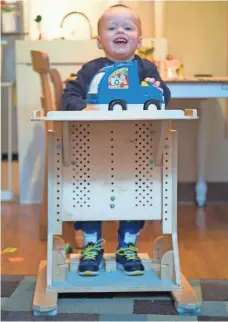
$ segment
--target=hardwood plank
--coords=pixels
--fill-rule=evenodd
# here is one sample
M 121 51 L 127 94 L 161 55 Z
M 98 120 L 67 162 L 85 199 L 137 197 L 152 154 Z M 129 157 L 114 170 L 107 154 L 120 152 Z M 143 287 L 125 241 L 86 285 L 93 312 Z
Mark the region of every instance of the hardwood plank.
M 18 163 L 19 162 L 15 161 L 13 162 L 12 163 L 12 191 L 15 198 L 18 198 L 19 192 L 19 170 Z M 1 190 L 8 190 L 8 162 L 6 161 L 2 162 L 1 163 Z

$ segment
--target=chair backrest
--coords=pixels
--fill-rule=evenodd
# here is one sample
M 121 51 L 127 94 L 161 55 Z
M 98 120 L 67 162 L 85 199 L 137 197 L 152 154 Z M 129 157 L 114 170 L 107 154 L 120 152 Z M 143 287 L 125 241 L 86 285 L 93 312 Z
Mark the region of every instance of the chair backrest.
M 51 68 L 49 72 L 51 80 L 53 84 L 54 88 L 55 102 L 55 106 L 56 110 L 61 110 L 61 99 L 63 91 L 63 83 L 60 74 L 58 70 L 54 68 Z
M 33 70 L 38 73 L 39 73 L 40 77 L 41 85 L 41 105 L 44 110 L 45 114 L 46 115 L 48 111 L 50 111 L 54 110 L 54 106 L 53 104 L 50 85 L 49 80 L 49 75 L 50 67 L 49 58 L 47 54 L 43 52 L 39 51 L 33 51 L 32 49 L 31 53 L 32 63 Z

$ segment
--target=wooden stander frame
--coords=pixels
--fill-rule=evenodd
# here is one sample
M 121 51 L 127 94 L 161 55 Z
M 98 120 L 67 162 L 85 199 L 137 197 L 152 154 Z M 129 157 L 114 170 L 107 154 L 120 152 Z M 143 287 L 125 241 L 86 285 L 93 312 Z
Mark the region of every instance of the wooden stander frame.
M 38 276 L 33 303 L 33 310 L 35 315 L 45 314 L 50 315 L 57 315 L 57 305 L 58 293 L 113 292 L 138 292 L 153 291 L 170 292 L 174 299 L 176 308 L 179 313 L 196 314 L 200 309 L 200 302 L 194 290 L 180 272 L 177 231 L 177 132 L 171 128 L 171 120 L 189 120 L 198 118 L 196 110 L 132 111 L 99 111 L 65 112 L 57 111 L 49 112 L 43 117 L 40 111 L 35 111 L 32 120 L 37 121 L 53 122 L 53 129 L 48 134 L 48 229 L 47 260 L 40 263 Z M 101 271 L 97 277 L 82 277 L 77 274 L 79 259 L 79 254 L 66 254 L 64 242 L 61 237 L 63 221 L 80 221 L 81 220 L 157 220 L 161 221 L 162 236 L 156 239 L 152 245 L 153 259 L 146 254 L 139 254 L 145 267 L 145 272 L 144 276 L 129 277 L 117 269 L 115 259 L 115 254 L 105 254 Z

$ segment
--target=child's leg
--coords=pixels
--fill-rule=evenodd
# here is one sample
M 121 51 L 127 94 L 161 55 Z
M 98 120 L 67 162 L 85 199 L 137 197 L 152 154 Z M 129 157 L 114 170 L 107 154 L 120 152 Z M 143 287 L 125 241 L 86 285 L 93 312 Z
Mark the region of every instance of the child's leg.
M 84 247 L 90 242 L 91 242 L 95 243 L 101 239 L 101 222 L 99 221 L 89 221 L 87 222 L 79 221 L 75 223 L 74 224 L 74 228 L 77 232 L 77 230 L 81 230 L 83 233 L 84 243 Z
M 144 221 L 120 221 L 118 233 L 118 242 L 119 242 L 117 250 L 117 255 L 116 257 L 118 265 L 124 272 L 125 274 L 130 275 L 142 275 L 144 272 L 144 268 L 137 254 L 137 250 L 136 246 L 137 238 L 141 229 L 142 229 L 144 225 Z
M 103 256 L 103 251 L 100 240 L 101 238 L 101 221 L 92 221 L 90 222 L 81 222 L 77 227 L 77 222 L 75 228 L 78 229 L 80 228 L 83 231 L 84 247 L 82 251 L 78 270 L 80 275 L 87 276 L 99 275 L 99 269 Z
M 120 221 L 118 232 L 118 237 L 119 247 L 124 247 L 130 243 L 136 245 L 137 240 L 137 236 L 138 236 L 140 231 L 143 227 L 144 225 L 144 221 Z
M 82 249 L 84 246 L 83 238 L 83 234 L 81 226 L 81 222 L 74 222 L 74 226 L 72 227 L 74 227 L 75 235 L 75 248 L 78 249 Z

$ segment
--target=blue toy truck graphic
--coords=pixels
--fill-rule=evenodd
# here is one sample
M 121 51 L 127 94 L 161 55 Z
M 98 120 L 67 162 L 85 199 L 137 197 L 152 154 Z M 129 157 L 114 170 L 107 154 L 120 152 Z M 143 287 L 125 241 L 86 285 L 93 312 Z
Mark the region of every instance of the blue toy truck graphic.
M 115 63 L 107 66 L 98 71 L 91 81 L 87 95 L 87 104 L 105 105 L 108 106 L 108 110 L 114 110 L 116 106 L 121 106 L 123 110 L 127 110 L 130 105 L 134 107 L 142 106 L 145 111 L 155 106 L 159 110 L 164 108 L 165 104 L 162 91 L 150 83 L 144 81 L 140 83 L 138 73 L 138 62 L 135 60 L 130 62 Z

